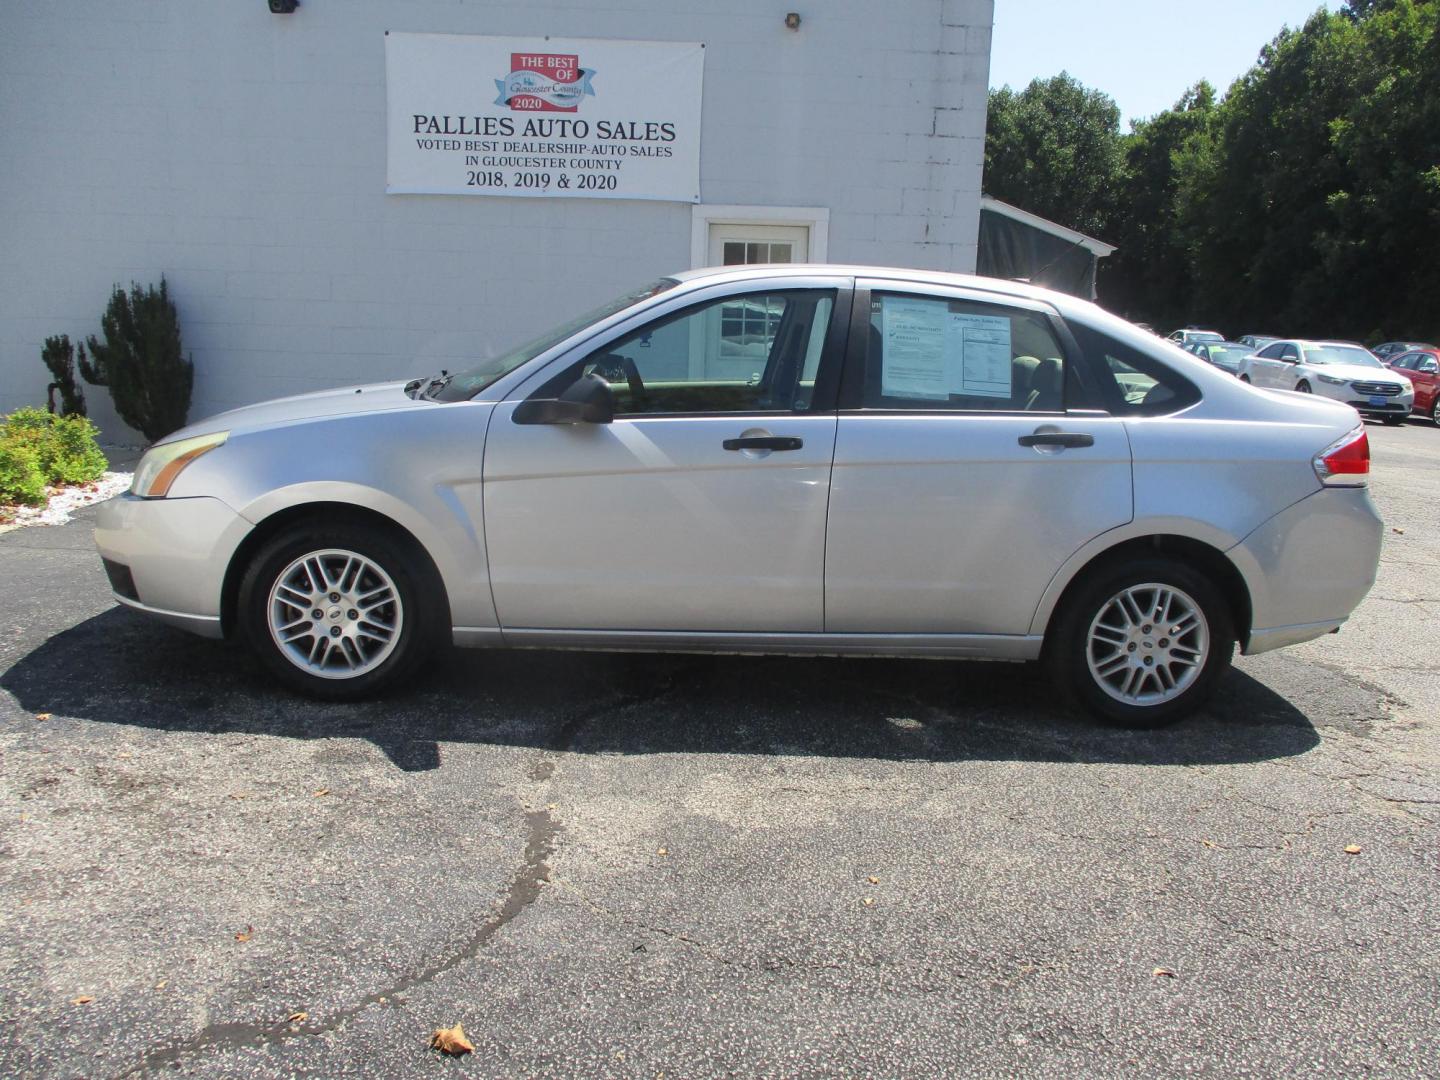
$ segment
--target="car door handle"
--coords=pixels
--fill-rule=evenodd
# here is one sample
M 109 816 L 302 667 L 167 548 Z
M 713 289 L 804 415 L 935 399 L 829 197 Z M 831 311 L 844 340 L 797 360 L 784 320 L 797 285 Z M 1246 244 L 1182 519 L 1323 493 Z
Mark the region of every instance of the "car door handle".
M 798 437 L 768 436 L 751 436 L 727 439 L 722 442 L 723 449 L 729 451 L 752 450 L 788 451 L 798 450 L 803 447 L 803 440 Z
M 1070 448 L 1089 447 L 1094 445 L 1094 436 L 1089 434 L 1065 432 L 1043 432 L 1020 436 L 1018 440 L 1019 445 L 1023 447 L 1052 446 Z

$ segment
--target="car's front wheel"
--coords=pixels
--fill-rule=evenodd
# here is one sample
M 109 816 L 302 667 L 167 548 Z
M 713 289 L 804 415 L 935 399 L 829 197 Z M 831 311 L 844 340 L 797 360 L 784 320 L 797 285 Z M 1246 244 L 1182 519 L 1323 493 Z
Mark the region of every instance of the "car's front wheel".
M 1238 375 L 1238 379 L 1243 382 L 1248 384 L 1251 383 L 1251 377 L 1247 374 L 1242 373 Z
M 283 683 L 304 693 L 328 700 L 353 700 L 375 694 L 411 673 L 434 637 L 421 603 L 427 588 L 416 553 L 394 535 L 361 523 L 328 525 L 302 524 L 280 533 L 258 552 L 243 576 L 237 605 L 242 634 L 262 663 Z
M 1230 662 L 1234 646 L 1234 631 L 1227 603 L 1207 578 L 1182 562 L 1157 557 L 1112 563 L 1089 574 L 1066 599 L 1044 648 L 1052 676 L 1084 708 L 1110 723 L 1139 728 L 1162 726 L 1190 714 L 1204 704 Z

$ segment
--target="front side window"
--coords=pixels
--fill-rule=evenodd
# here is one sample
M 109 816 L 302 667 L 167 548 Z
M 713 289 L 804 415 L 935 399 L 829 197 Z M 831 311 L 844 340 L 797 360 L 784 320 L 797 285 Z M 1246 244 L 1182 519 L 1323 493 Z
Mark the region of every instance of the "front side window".
M 1407 354 L 1397 358 L 1391 362 L 1391 366 L 1398 369 L 1413 369 L 1418 359 L 1418 354 Z
M 547 382 L 536 396 L 553 397 L 586 374 L 598 374 L 611 384 L 617 415 L 772 411 L 801 412 L 809 410 L 836 297 L 835 291 L 808 289 L 745 294 L 710 301 L 655 320 L 601 348 Z
M 875 292 L 872 296 L 863 403 L 864 408 L 983 411 L 1064 411 L 1065 356 L 1047 318 L 1038 313 L 973 301 Z
M 1269 359 L 1279 359 L 1283 351 L 1287 346 L 1282 343 L 1274 343 L 1261 350 L 1257 355 L 1262 358 Z

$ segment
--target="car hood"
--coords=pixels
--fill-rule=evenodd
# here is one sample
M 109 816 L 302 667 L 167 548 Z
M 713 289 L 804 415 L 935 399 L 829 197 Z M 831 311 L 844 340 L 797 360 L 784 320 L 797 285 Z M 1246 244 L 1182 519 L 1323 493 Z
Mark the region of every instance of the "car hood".
M 1323 365 L 1309 365 L 1318 375 L 1326 375 L 1351 381 L 1407 384 L 1408 379 L 1400 373 L 1387 368 L 1375 368 L 1359 365 L 1342 365 L 1327 364 Z
M 170 434 L 162 442 L 168 443 L 181 439 L 223 431 L 252 430 L 299 421 L 339 415 L 349 415 L 411 407 L 425 408 L 433 406 L 428 400 L 414 400 L 405 393 L 406 382 L 398 381 L 347 387 L 270 400 L 216 414 Z

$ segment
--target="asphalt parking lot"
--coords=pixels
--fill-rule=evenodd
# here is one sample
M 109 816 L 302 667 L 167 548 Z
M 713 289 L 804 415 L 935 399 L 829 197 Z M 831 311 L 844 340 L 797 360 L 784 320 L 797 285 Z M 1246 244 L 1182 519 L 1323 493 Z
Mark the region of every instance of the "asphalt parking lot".
M 1440 661 L 1440 429 L 1417 421 L 1396 430 L 1369 425 L 1387 540 L 1377 587 L 1339 636 L 1239 662 L 1205 715 L 1164 732 L 1113 732 L 1061 713 L 1030 666 L 852 660 L 461 652 L 438 659 L 415 690 L 371 705 L 321 706 L 271 688 L 241 651 L 168 630 L 111 605 L 84 511 L 71 525 L 0 535 L 0 1076 L 559 1076 L 1415 1076 L 1440 1074 Z M 476 1051 L 453 1061 L 426 1048 L 431 1029 L 461 1022 Z

